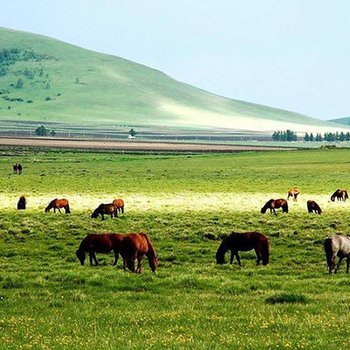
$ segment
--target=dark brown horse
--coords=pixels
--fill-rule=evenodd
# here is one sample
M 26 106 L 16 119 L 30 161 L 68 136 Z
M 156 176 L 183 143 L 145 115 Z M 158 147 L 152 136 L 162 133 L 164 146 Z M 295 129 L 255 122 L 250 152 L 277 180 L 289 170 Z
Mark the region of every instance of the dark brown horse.
M 333 201 L 334 202 L 337 198 L 337 201 L 343 201 L 345 202 L 348 198 L 348 194 L 347 190 L 341 189 L 337 189 L 333 194 L 331 197 L 331 201 Z
M 316 202 L 312 200 L 308 200 L 307 202 L 307 206 L 308 212 L 309 213 L 321 214 L 322 212 L 321 208 L 320 207 Z
M 120 211 L 123 215 L 124 213 L 124 202 L 123 200 L 119 198 L 120 199 L 114 199 L 112 203 L 116 208 L 118 213 L 120 213 Z
M 297 201 L 297 196 L 300 194 L 300 190 L 298 188 L 294 187 L 288 190 L 288 194 L 287 199 L 288 201 L 290 197 L 293 197 L 293 200 L 296 201 Z
M 22 169 L 23 171 L 22 165 L 18 163 L 17 163 L 13 165 L 13 173 L 16 174 L 22 174 Z
M 121 243 L 123 239 L 124 235 L 120 234 L 88 234 L 82 241 L 77 251 L 76 250 L 76 255 L 82 265 L 84 265 L 86 254 L 88 252 L 90 260 L 90 265 L 93 265 L 93 261 L 97 267 L 98 263 L 95 253 L 109 253 L 114 250 L 114 255 L 115 257 L 113 265 L 116 265 L 118 260 Z
M 45 209 L 45 212 L 49 212 L 53 207 L 54 211 L 55 214 L 56 210 L 57 209 L 61 214 L 61 208 L 64 208 L 66 214 L 70 214 L 69 200 L 68 202 L 68 200 L 64 198 L 63 199 L 59 199 L 55 198 L 57 199 L 53 199 Z
M 105 219 L 104 215 L 110 215 L 112 219 L 113 217 L 117 218 L 118 216 L 118 212 L 116 207 L 111 203 L 107 204 L 100 204 L 94 211 L 91 215 L 91 218 L 97 218 L 100 214 L 102 218 L 102 220 L 106 220 Z
M 280 198 L 282 199 L 275 199 L 277 200 L 271 199 L 267 202 L 266 203 L 261 210 L 261 213 L 265 214 L 264 213 L 268 210 L 266 209 L 270 209 L 270 213 L 274 213 L 276 216 L 277 214 L 275 209 L 282 208 L 282 210 L 284 213 L 288 213 L 288 202 L 284 199 Z
M 25 210 L 26 208 L 26 204 L 27 202 L 25 196 L 21 196 L 18 201 L 17 205 L 17 209 L 20 210 Z
M 158 264 L 158 258 L 154 249 L 146 233 L 141 233 L 137 234 L 132 232 L 131 234 L 125 235 L 122 242 L 120 252 L 123 258 L 124 266 L 124 270 L 126 270 L 126 266 L 131 272 L 141 273 L 142 266 L 141 268 L 142 261 L 145 255 L 147 256 L 149 265 L 152 271 L 155 272 L 157 268 Z M 135 262 L 136 258 L 138 263 L 135 272 Z
M 224 239 L 217 250 L 216 257 L 217 264 L 225 264 L 225 255 L 228 250 L 232 251 L 231 252 L 230 263 L 232 264 L 235 255 L 239 266 L 242 266 L 238 251 L 248 251 L 254 249 L 256 253 L 257 257 L 256 265 L 259 265 L 261 260 L 262 260 L 263 265 L 267 265 L 269 261 L 269 243 L 267 237 L 262 234 L 258 232 L 250 232 L 240 233 L 232 232 L 229 236 Z

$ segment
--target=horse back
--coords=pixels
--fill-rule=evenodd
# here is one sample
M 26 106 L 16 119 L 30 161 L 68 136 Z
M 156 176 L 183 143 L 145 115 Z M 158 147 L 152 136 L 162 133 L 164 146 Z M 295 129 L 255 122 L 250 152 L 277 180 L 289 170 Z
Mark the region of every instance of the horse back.
M 110 252 L 113 248 L 113 243 L 111 239 L 109 234 L 90 234 L 84 238 L 80 246 L 80 248 L 84 250 L 85 251 L 92 251 L 100 253 L 106 253 Z

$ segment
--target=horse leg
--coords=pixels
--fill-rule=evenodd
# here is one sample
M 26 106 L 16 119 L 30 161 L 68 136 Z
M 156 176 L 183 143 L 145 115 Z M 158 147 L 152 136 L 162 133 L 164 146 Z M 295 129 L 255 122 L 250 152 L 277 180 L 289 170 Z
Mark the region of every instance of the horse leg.
M 138 264 L 137 266 L 136 273 L 141 273 L 142 268 L 141 263 L 142 265 L 142 260 L 143 256 L 142 255 L 138 255 L 140 256 L 137 256 L 137 260 Z
M 277 215 L 275 208 L 272 208 L 274 215 Z
M 233 263 L 234 257 L 234 253 L 231 249 L 230 263 L 231 265 Z
M 240 264 L 238 265 L 242 267 L 241 261 L 237 250 L 235 254 L 238 264 Z
M 338 270 L 340 267 L 342 261 L 344 257 L 339 257 L 339 260 L 337 265 L 336 266 L 334 273 L 336 274 Z
M 116 266 L 119 258 L 119 254 L 118 250 L 114 250 L 115 257 L 114 261 L 113 266 Z
M 260 252 L 260 250 L 256 249 L 255 250 L 257 257 L 256 265 L 259 265 L 262 258 Z
M 104 215 L 105 214 L 101 213 L 102 220 L 105 220 Z
M 94 251 L 93 254 L 93 258 L 95 262 L 96 267 L 98 264 L 98 262 Z
M 57 208 L 60 214 L 62 214 L 61 210 L 59 209 L 61 208 Z
M 94 253 L 90 252 L 89 253 L 90 266 L 94 265 L 93 264 L 93 255 L 92 254 Z

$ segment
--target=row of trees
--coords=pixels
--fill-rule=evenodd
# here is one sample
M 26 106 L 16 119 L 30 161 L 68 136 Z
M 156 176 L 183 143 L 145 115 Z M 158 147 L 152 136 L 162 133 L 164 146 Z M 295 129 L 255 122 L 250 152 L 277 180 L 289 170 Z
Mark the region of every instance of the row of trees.
M 317 133 L 315 136 L 313 133 L 305 133 L 303 140 L 307 142 L 320 142 L 324 141 L 331 142 L 337 141 L 341 142 L 346 141 L 350 141 L 350 132 L 345 133 L 343 132 L 337 132 L 333 133 L 329 132 L 327 134 L 327 132 L 322 135 L 321 133 Z M 297 135 L 294 131 L 287 129 L 289 130 L 283 131 L 277 131 L 272 134 L 272 140 L 275 141 L 297 141 Z
M 273 133 L 272 136 L 272 140 L 275 141 L 295 141 L 297 140 L 297 136 L 295 132 L 289 129 L 285 131 L 278 131 Z
M 337 141 L 341 142 L 346 141 L 350 141 L 350 132 L 344 133 L 345 132 L 340 132 L 332 133 L 328 132 L 330 133 L 324 133 L 324 136 L 319 133 L 317 133 L 314 137 L 313 133 L 307 134 L 309 133 L 305 133 L 303 140 L 307 142 L 310 142 L 317 141 L 315 142 L 330 141 L 328 142 Z

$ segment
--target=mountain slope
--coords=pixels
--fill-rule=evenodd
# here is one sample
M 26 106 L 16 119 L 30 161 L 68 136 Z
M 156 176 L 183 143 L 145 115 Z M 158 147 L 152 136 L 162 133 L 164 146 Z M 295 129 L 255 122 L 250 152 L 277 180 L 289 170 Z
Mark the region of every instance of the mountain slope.
M 0 120 L 58 122 L 74 124 L 119 125 L 159 125 L 191 128 L 195 127 L 255 130 L 271 130 L 291 128 L 296 131 L 331 131 L 342 127 L 288 111 L 230 99 L 218 96 L 173 79 L 161 72 L 124 59 L 87 50 L 53 39 L 37 35 L 0 28 Z
M 328 120 L 329 122 L 334 123 L 350 126 L 350 117 L 342 117 L 344 118 L 340 118 L 329 120 Z

